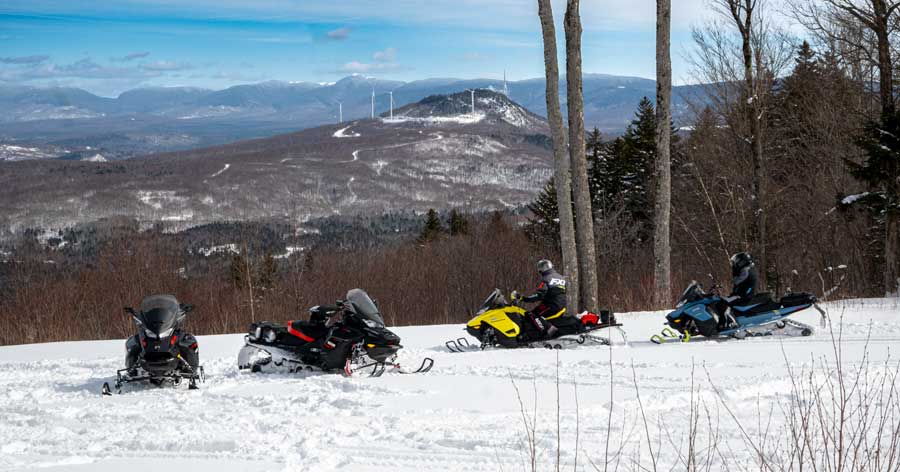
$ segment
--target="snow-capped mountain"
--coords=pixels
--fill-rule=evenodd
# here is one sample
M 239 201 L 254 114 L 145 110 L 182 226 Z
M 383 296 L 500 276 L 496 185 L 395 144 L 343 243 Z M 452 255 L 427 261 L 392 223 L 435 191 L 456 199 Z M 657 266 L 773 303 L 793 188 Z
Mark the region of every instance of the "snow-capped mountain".
M 510 98 L 534 115 L 545 116 L 544 80 L 536 79 L 509 82 L 505 87 L 503 81 L 490 79 L 431 79 L 403 82 L 353 75 L 334 82 L 325 83 L 272 81 L 234 86 L 220 91 L 186 87 L 155 87 L 130 90 L 114 98 L 99 97 L 82 90 L 70 88 L 0 87 L 0 124 L 0 143 L 25 143 L 29 145 L 88 146 L 101 150 L 108 159 L 112 160 L 159 152 L 176 151 L 274 135 L 337 122 L 341 106 L 344 119 L 362 119 L 370 116 L 373 98 L 376 115 L 389 112 L 391 91 L 395 108 L 435 95 L 466 95 L 466 90 L 475 89 L 498 91 L 508 88 Z M 655 97 L 655 82 L 647 79 L 586 74 L 584 80 L 586 125 L 614 134 L 626 128 L 641 97 Z M 697 91 L 690 87 L 676 88 L 673 104 L 676 118 L 686 109 L 682 96 Z M 565 92 L 561 89 L 561 99 L 565 105 Z M 513 121 L 528 116 L 508 117 Z M 461 107 L 469 100 L 458 100 Z
M 479 89 L 447 95 L 431 95 L 418 102 L 399 108 L 393 112 L 394 120 L 409 120 L 427 123 L 443 123 L 447 122 L 474 123 L 480 122 L 497 125 L 504 124 L 535 132 L 545 130 L 547 125 L 543 119 L 511 100 L 505 94 L 489 89 Z M 384 112 L 381 117 L 388 117 Z
M 78 154 L 80 161 L 38 160 L 0 165 L 0 233 L 42 225 L 57 228 L 119 215 L 149 223 L 163 221 L 189 226 L 217 221 L 275 218 L 297 221 L 337 214 L 349 215 L 466 207 L 474 210 L 507 208 L 529 202 L 552 173 L 552 154 L 548 128 L 541 119 L 498 92 L 476 90 L 476 114 L 471 113 L 471 93 L 431 96 L 417 103 L 396 109 L 394 116 L 344 122 L 268 138 L 107 163 L 107 152 L 91 148 Z M 468 94 L 468 105 L 461 99 Z

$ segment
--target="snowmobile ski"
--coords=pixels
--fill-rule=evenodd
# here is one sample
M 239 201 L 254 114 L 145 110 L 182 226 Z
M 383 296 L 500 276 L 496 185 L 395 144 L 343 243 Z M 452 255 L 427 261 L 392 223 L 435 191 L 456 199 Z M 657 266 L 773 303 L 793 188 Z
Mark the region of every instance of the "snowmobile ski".
M 185 370 L 164 375 L 152 375 L 146 372 L 134 373 L 136 372 L 128 373 L 129 369 L 122 369 L 116 372 L 117 379 L 112 387 L 107 381 L 102 385 L 101 394 L 105 396 L 111 396 L 114 389 L 116 394 L 121 394 L 126 385 L 137 382 L 148 382 L 156 386 L 161 386 L 165 384 L 170 384 L 176 387 L 180 385 L 184 380 L 188 380 L 188 390 L 194 390 L 199 389 L 199 383 L 205 382 L 205 376 L 203 367 L 199 366 L 196 372 L 190 371 L 190 367 L 185 361 L 182 367 Z

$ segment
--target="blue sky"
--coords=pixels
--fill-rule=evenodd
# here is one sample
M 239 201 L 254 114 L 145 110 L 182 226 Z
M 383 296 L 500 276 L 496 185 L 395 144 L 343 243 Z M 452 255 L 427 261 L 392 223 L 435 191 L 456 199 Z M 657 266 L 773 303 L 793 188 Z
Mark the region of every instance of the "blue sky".
M 535 0 L 40 0 L 4 0 L 0 5 L 0 84 L 51 85 L 77 86 L 108 97 L 134 87 L 186 85 L 213 88 L 268 80 L 330 82 L 353 73 L 403 81 L 436 77 L 501 78 L 505 69 L 510 80 L 543 76 L 542 46 Z M 655 0 L 582 0 L 584 72 L 654 77 Z M 689 72 L 685 56 L 691 49 L 690 28 L 710 19 L 706 0 L 675 0 L 673 14 L 673 57 L 675 82 L 688 82 Z M 565 1 L 553 0 L 561 43 Z

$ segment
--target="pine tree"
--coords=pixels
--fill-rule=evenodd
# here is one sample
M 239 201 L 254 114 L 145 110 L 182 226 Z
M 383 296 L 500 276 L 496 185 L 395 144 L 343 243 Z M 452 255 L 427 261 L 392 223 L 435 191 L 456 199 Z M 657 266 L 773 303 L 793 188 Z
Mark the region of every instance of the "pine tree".
M 882 267 L 885 293 L 892 294 L 900 290 L 900 113 L 894 113 L 884 117 L 880 123 L 873 123 L 867 126 L 864 136 L 858 140 L 858 145 L 868 154 L 863 164 L 847 161 L 852 175 L 867 185 L 871 191 L 852 201 L 845 198 L 844 202 L 861 204 L 866 206 L 883 232 L 883 252 Z
M 417 240 L 418 244 L 424 244 L 432 241 L 440 236 L 443 230 L 441 223 L 436 211 L 433 209 L 429 209 L 426 218 L 424 226 Z
M 528 220 L 524 227 L 525 234 L 533 241 L 541 244 L 550 246 L 556 250 L 560 248 L 559 216 L 557 195 L 554 178 L 551 178 L 545 185 L 534 201 L 529 204 L 528 209 L 532 212 L 533 216 L 528 218 Z
M 449 231 L 451 236 L 468 235 L 469 231 L 469 223 L 467 218 L 455 209 L 452 209 L 449 215 L 448 222 Z
M 256 285 L 261 288 L 268 289 L 274 287 L 277 277 L 278 268 L 276 260 L 271 252 L 267 252 L 260 267 L 256 270 Z
M 248 262 L 242 253 L 235 253 L 232 257 L 229 274 L 230 274 L 230 280 L 235 287 L 241 289 L 246 286 L 246 282 L 247 266 Z

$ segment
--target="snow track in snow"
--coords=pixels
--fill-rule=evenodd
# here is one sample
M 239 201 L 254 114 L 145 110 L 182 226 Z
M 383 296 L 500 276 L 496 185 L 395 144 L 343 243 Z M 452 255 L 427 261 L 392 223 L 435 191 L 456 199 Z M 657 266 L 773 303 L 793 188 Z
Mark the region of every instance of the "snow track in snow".
M 210 176 L 210 178 L 219 176 L 230 168 L 230 164 L 228 163 L 226 163 L 222 169 L 216 172 Z
M 346 131 L 352 127 L 352 125 L 338 130 L 333 134 L 333 137 L 338 138 L 346 138 L 359 137 L 362 135 L 356 132 L 346 133 Z
M 530 415 L 537 395 L 539 470 L 552 470 L 556 452 L 556 361 L 559 357 L 563 470 L 572 470 L 576 429 L 573 382 L 578 382 L 579 414 L 579 470 L 594 470 L 586 459 L 602 464 L 609 408 L 613 407 L 615 440 L 630 435 L 622 464 L 635 460 L 650 469 L 649 456 L 637 446 L 644 439 L 631 428 L 638 408 L 632 376 L 633 367 L 654 442 L 686 437 L 684 410 L 692 382 L 706 385 L 708 374 L 753 435 L 759 406 L 777 408 L 790 390 L 786 364 L 795 368 L 815 357 L 830 356 L 832 340 L 824 330 L 809 338 L 762 338 L 716 343 L 653 345 L 646 339 L 662 327 L 662 313 L 619 314 L 631 341 L 631 346 L 587 347 L 564 352 L 539 349 L 477 351 L 458 354 L 446 353 L 442 341 L 464 335 L 460 325 L 396 328 L 404 346 L 399 361 L 409 368 L 425 355 L 436 359 L 433 371 L 419 375 L 386 374 L 379 378 L 345 378 L 336 374 L 251 374 L 238 371 L 235 364 L 243 335 L 199 336 L 201 359 L 208 377 L 200 390 L 142 387 L 109 397 L 99 396 L 100 388 L 123 363 L 123 340 L 58 343 L 0 347 L 0 470 L 153 470 L 169 466 L 198 471 L 276 470 L 433 471 L 454 470 L 487 471 L 527 469 L 521 414 L 514 382 Z M 862 360 L 870 328 L 878 327 L 867 346 L 873 364 L 883 363 L 900 338 L 900 306 L 896 300 L 872 299 L 827 304 L 834 323 L 843 315 L 843 355 L 848 363 Z M 672 445 L 657 456 L 659 471 L 680 464 Z M 718 432 L 723 439 L 742 436 L 730 418 L 722 414 Z M 795 317 L 800 321 L 818 326 L 818 314 L 809 309 Z M 753 463 L 752 453 L 739 447 L 735 452 Z M 665 418 L 666 431 L 655 427 L 658 418 Z M 771 435 L 782 419 L 776 414 Z

